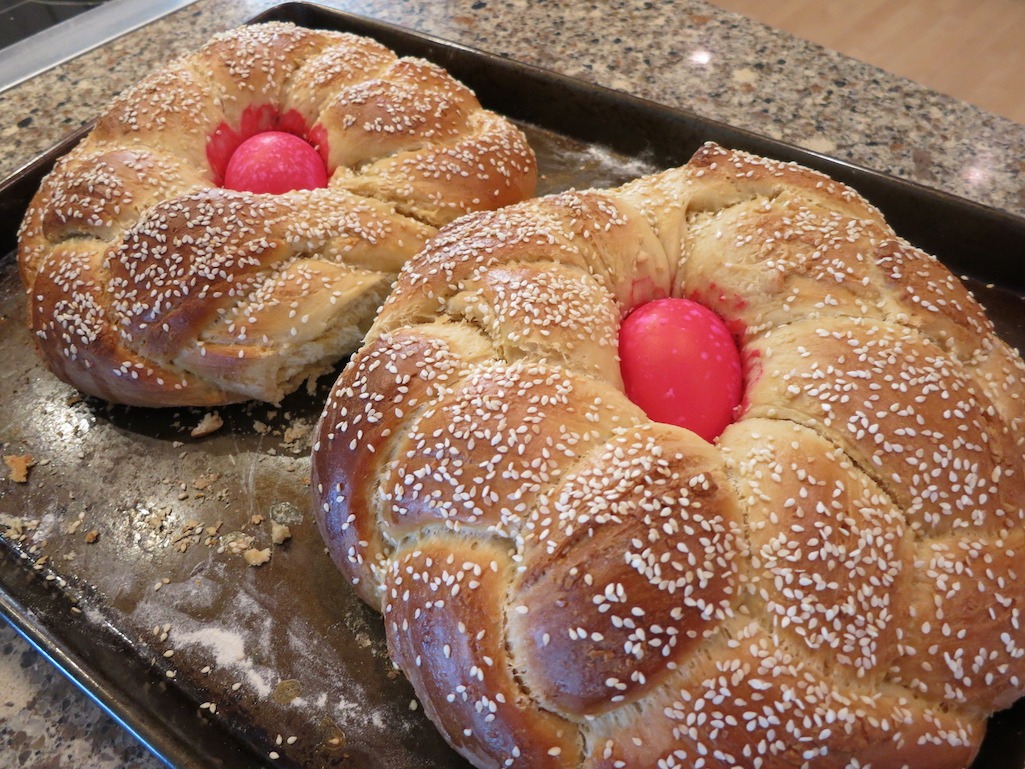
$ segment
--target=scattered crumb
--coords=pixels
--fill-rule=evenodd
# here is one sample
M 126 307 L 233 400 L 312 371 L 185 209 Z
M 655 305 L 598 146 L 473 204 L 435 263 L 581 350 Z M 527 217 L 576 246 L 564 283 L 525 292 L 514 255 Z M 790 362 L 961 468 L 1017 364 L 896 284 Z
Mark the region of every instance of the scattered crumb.
M 270 560 L 271 554 L 270 548 L 260 549 L 254 548 L 250 548 L 243 553 L 243 557 L 250 566 L 259 566 L 265 564 Z
M 196 427 L 191 430 L 191 436 L 195 438 L 204 437 L 213 433 L 220 429 L 223 425 L 223 419 L 215 412 L 208 412 Z
M 163 529 L 165 525 L 167 517 L 170 512 L 170 508 L 162 508 L 152 511 L 144 510 L 147 516 L 143 519 L 146 524 L 152 528 L 159 530 Z
M 8 465 L 10 472 L 10 480 L 17 483 L 26 483 L 28 479 L 28 469 L 37 463 L 31 454 L 23 454 L 21 455 L 3 455 L 4 462 Z
M 204 490 L 221 478 L 220 473 L 209 473 L 193 480 L 192 484 L 196 490 Z
M 254 514 L 251 518 L 251 522 L 255 525 L 261 524 L 264 520 L 264 516 L 260 514 Z
M 85 543 L 89 544 L 93 544 L 100 538 L 100 534 L 98 530 L 93 529 L 86 533 L 84 539 Z
M 271 521 L 271 534 L 272 542 L 276 545 L 280 545 L 292 537 L 289 527 L 276 521 Z
M 189 547 L 202 541 L 204 535 L 208 531 L 205 524 L 195 519 L 190 519 L 184 523 L 179 533 L 172 541 L 171 545 L 181 552 L 186 552 Z M 212 536 L 207 533 L 207 537 Z
M 313 430 L 313 425 L 304 421 L 296 421 L 285 429 L 283 436 L 283 447 L 287 450 L 293 453 L 300 453 L 308 450 L 310 438 Z

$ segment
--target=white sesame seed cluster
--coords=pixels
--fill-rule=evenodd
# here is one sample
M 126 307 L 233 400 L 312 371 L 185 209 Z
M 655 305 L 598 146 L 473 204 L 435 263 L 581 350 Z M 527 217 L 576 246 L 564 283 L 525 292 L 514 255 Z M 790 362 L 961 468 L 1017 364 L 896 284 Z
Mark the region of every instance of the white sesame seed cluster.
M 1025 693 L 1024 552 L 1025 365 L 997 336 L 978 303 L 942 265 L 896 237 L 876 210 L 851 190 L 808 170 L 707 144 L 687 165 L 608 191 L 572 191 L 461 219 L 443 230 L 406 266 L 363 345 L 336 383 L 315 436 L 312 479 L 318 519 L 333 559 L 365 601 L 382 611 L 391 653 L 430 716 L 452 745 L 478 767 L 967 767 L 978 749 L 988 716 Z M 623 393 L 617 354 L 618 321 L 634 306 L 664 295 L 695 297 L 724 317 L 746 361 L 743 411 L 713 445 L 680 428 L 651 422 Z
M 537 164 L 522 132 L 502 117 L 483 109 L 470 91 L 437 66 L 420 59 L 402 58 L 370 39 L 342 33 L 309 30 L 286 23 L 266 23 L 226 32 L 120 95 L 98 121 L 94 130 L 46 178 L 26 214 L 19 236 L 19 264 L 29 297 L 30 321 L 47 364 L 58 376 L 85 392 L 117 402 L 149 406 L 210 405 L 253 399 L 276 402 L 310 376 L 321 373 L 358 346 L 400 266 L 442 225 L 467 212 L 498 207 L 534 194 Z M 325 158 L 329 187 L 271 196 L 222 189 L 223 156 L 243 137 L 274 128 L 305 133 Z

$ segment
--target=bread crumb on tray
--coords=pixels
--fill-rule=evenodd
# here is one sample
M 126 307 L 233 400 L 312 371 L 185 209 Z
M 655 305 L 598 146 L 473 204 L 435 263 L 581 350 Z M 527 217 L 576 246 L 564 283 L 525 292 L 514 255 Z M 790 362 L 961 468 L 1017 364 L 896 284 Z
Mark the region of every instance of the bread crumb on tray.
M 272 542 L 276 545 L 281 545 L 286 541 L 291 538 L 291 533 L 290 529 L 287 525 L 281 524 L 276 521 L 271 521 L 271 532 Z
M 223 420 L 217 412 L 207 412 L 196 427 L 192 429 L 190 434 L 194 438 L 204 437 L 217 431 L 224 425 Z
M 28 473 L 29 469 L 36 464 L 34 457 L 30 454 L 23 454 L 19 455 L 4 455 L 3 459 L 10 471 L 9 476 L 10 480 L 16 483 L 26 483 L 28 480 Z
M 261 549 L 251 548 L 244 552 L 243 556 L 246 562 L 251 566 L 260 566 L 266 563 L 270 560 L 271 556 L 270 548 Z

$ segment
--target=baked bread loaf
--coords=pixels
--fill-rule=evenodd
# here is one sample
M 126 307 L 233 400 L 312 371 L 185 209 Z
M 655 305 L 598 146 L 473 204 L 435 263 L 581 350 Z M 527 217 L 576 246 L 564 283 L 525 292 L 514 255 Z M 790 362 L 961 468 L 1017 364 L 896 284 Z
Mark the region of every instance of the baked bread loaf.
M 479 767 L 965 767 L 978 750 L 988 716 L 1025 693 L 1024 467 L 1025 369 L 966 289 L 941 264 L 894 235 L 878 211 L 849 188 L 803 168 L 707 145 L 684 166 L 607 191 L 572 191 L 461 219 L 440 232 L 404 269 L 365 341 L 334 387 L 315 436 L 312 481 L 318 520 L 332 557 L 365 601 L 382 611 L 390 651 L 438 728 L 458 751 Z M 744 359 L 744 400 L 737 418 L 711 443 L 680 427 L 653 422 L 624 395 L 617 352 L 617 328 L 628 310 L 665 295 L 695 298 L 726 320 Z
M 421 59 L 403 58 L 368 38 L 269 22 L 226 32 L 120 95 L 98 121 L 93 131 L 47 175 L 19 230 L 19 266 L 28 291 L 30 322 L 43 357 L 56 374 L 84 392 L 117 402 L 147 406 L 210 405 L 253 399 L 277 402 L 306 378 L 324 372 L 358 345 L 400 267 L 442 225 L 467 212 L 498 207 L 534 194 L 536 162 L 523 134 L 506 119 L 482 108 L 471 91 L 438 67 Z M 233 152 L 252 136 L 273 130 L 293 134 L 316 149 L 328 186 L 273 195 L 222 187 Z

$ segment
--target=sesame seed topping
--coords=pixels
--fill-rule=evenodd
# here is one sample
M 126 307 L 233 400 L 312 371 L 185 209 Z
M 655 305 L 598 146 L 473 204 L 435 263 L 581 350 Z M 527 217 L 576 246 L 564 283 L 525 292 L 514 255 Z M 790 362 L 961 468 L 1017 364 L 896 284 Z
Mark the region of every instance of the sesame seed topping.
M 922 762 L 966 766 L 979 748 L 987 715 L 1025 694 L 1025 650 L 1020 633 L 1025 574 L 1014 562 L 1025 544 L 1022 450 L 1025 366 L 995 334 L 979 305 L 942 265 L 898 238 L 875 208 L 847 187 L 806 169 L 707 145 L 685 166 L 608 191 L 572 191 L 460 219 L 446 227 L 406 264 L 360 350 L 334 386 L 313 460 L 322 524 L 335 560 L 370 604 L 383 607 L 391 649 L 427 709 L 459 750 L 490 765 L 696 767 L 809 765 L 822 760 L 851 767 L 900 758 L 911 745 Z M 637 304 L 665 295 L 692 297 L 719 313 L 738 341 L 747 365 L 743 410 L 713 445 L 681 429 L 651 422 L 624 396 L 617 355 L 618 321 Z
M 212 405 L 254 398 L 276 403 L 309 376 L 323 371 L 355 349 L 400 267 L 442 225 L 467 212 L 514 202 L 533 193 L 537 165 L 521 131 L 506 120 L 482 108 L 472 93 L 436 65 L 420 59 L 402 58 L 368 38 L 271 22 L 228 31 L 116 97 L 91 134 L 57 164 L 30 205 L 19 233 L 19 259 L 30 297 L 33 328 L 50 369 L 79 389 L 112 401 L 142 405 Z M 274 195 L 234 192 L 219 187 L 229 153 L 251 134 L 266 127 L 289 131 L 309 140 L 328 163 L 329 187 Z

